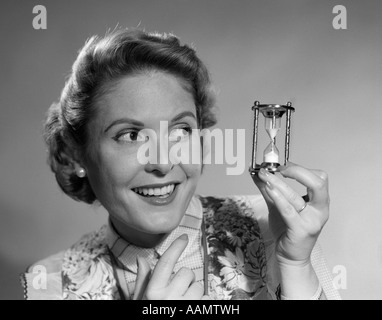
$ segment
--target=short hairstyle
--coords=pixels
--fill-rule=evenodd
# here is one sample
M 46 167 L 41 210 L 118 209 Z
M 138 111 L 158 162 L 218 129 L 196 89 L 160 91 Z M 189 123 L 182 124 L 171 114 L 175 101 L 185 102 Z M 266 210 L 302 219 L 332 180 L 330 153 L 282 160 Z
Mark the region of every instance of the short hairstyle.
M 44 138 L 48 148 L 48 162 L 61 189 L 73 199 L 91 204 L 95 201 L 96 197 L 90 185 L 88 178 L 79 178 L 75 173 L 73 161 L 74 155 L 80 153 L 82 158 L 88 151 L 90 139 L 87 128 L 90 121 L 94 118 L 96 111 L 96 102 L 112 88 L 113 84 L 124 76 L 134 75 L 153 70 L 157 70 L 174 75 L 185 83 L 187 89 L 191 92 L 195 102 L 199 129 L 209 128 L 215 124 L 216 120 L 214 112 L 215 95 L 211 89 L 210 77 L 206 67 L 196 54 L 194 49 L 186 45 L 182 45 L 177 37 L 172 34 L 149 33 L 141 30 L 118 29 L 108 33 L 104 37 L 92 36 L 80 51 L 73 65 L 71 73 L 62 91 L 59 101 L 52 104 L 48 110 L 44 128 Z

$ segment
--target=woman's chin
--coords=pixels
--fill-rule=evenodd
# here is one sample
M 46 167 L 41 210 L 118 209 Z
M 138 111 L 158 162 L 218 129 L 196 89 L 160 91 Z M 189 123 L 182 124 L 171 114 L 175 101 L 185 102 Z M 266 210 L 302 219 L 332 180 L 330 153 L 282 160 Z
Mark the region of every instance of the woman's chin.
M 170 219 L 166 219 L 162 217 L 161 219 L 154 219 L 145 224 L 145 228 L 147 233 L 154 234 L 166 234 L 172 232 L 179 225 L 180 221 L 180 218 L 179 220 L 174 218 L 174 216 L 173 215 Z

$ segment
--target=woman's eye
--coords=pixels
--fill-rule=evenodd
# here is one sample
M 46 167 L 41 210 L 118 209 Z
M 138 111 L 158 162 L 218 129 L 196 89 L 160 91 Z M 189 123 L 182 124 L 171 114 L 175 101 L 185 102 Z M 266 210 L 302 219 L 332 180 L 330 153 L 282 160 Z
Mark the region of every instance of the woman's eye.
M 172 142 L 178 142 L 188 138 L 189 137 L 191 132 L 191 128 L 175 128 L 174 130 L 173 128 L 169 134 L 169 141 Z
M 148 137 L 146 137 L 146 135 L 139 131 L 127 131 L 129 132 L 125 132 L 117 136 L 117 140 L 119 141 L 132 142 L 141 142 L 146 141 Z

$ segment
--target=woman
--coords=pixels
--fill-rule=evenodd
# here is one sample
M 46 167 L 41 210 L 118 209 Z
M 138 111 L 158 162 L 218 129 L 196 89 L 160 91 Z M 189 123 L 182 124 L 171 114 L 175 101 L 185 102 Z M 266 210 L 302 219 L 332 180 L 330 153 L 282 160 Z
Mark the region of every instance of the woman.
M 201 147 L 197 129 L 207 129 L 216 123 L 213 112 L 214 98 L 207 70 L 192 48 L 181 44 L 175 36 L 148 33 L 136 30 L 118 30 L 102 38 L 92 37 L 79 53 L 59 101 L 50 107 L 45 127 L 45 138 L 49 152 L 49 163 L 62 190 L 72 198 L 89 203 L 99 202 L 109 213 L 109 223 L 98 231 L 85 236 L 70 248 L 35 264 L 23 276 L 26 298 L 33 299 L 321 299 L 339 297 L 332 287 L 316 241 L 329 215 L 328 179 L 325 173 L 290 164 L 281 169 L 282 176 L 295 179 L 307 187 L 310 199 L 309 204 L 278 177 L 263 170 L 253 179 L 264 196 L 268 208 L 263 207 L 263 200 L 255 197 L 237 197 L 225 198 L 203 197 L 194 194 L 202 169 L 202 161 L 178 162 L 169 157 L 169 147 L 190 144 Z M 47 286 L 35 286 L 36 274 L 32 272 L 37 265 L 46 270 Z M 156 151 L 147 162 L 144 146 Z M 204 141 L 203 150 L 209 150 Z

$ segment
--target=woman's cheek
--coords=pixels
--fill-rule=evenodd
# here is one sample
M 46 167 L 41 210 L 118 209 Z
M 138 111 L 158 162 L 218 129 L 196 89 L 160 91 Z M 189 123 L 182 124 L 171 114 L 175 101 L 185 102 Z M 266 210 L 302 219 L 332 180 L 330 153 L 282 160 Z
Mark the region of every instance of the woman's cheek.
M 135 154 L 125 155 L 127 154 L 122 154 L 112 159 L 114 160 L 108 163 L 108 174 L 112 176 L 113 180 L 122 182 L 124 184 L 134 177 L 136 173 L 137 173 L 141 170 L 143 170 L 144 166 L 138 162 L 137 158 Z
M 99 151 L 98 156 L 95 160 L 96 162 L 92 164 L 93 171 L 93 175 L 97 178 L 92 180 L 96 183 L 100 183 L 106 186 L 126 184 L 130 179 L 130 178 L 137 169 L 138 167 L 136 156 L 130 153 L 122 152 L 124 150 L 117 150 L 109 148 L 100 148 Z
M 202 169 L 202 165 L 200 164 L 181 164 L 184 172 L 185 172 L 188 178 L 199 178 L 201 174 Z

